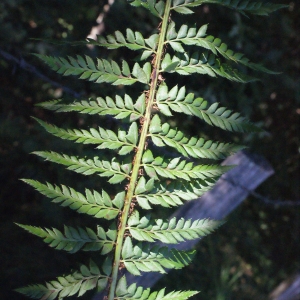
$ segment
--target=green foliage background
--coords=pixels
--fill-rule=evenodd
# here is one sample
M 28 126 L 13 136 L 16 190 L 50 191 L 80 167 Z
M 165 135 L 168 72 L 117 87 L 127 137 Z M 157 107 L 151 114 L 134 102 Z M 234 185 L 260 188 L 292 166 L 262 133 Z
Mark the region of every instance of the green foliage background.
M 94 120 L 75 115 L 52 114 L 35 107 L 34 104 L 63 96 L 72 99 L 72 95 L 37 76 L 38 72 L 86 97 L 93 95 L 101 96 L 113 93 L 110 86 L 83 82 L 71 77 L 66 78 L 60 77 L 52 72 L 30 53 L 38 53 L 63 56 L 69 55 L 73 56 L 78 53 L 114 59 L 133 55 L 125 50 L 106 53 L 104 49 L 53 45 L 30 38 L 76 41 L 85 39 L 103 7 L 105 1 L 81 0 L 47 1 L 3 0 L 0 4 L 0 159 L 0 242 L 1 256 L 0 299 L 23 299 L 21 295 L 11 292 L 14 288 L 36 282 L 49 280 L 73 268 L 75 260 L 85 262 L 82 254 L 68 255 L 51 249 L 33 236 L 24 232 L 12 222 L 50 227 L 63 225 L 89 225 L 90 220 L 54 205 L 23 183 L 18 178 L 28 178 L 67 183 L 79 182 L 78 190 L 95 185 L 101 186 L 101 182 L 88 182 L 75 174 L 63 173 L 57 166 L 43 163 L 29 153 L 35 150 L 50 148 L 54 150 L 76 154 L 87 154 L 86 148 L 57 140 L 46 134 L 29 116 L 34 116 L 59 125 L 93 126 Z M 225 8 L 210 5 L 199 8 L 196 14 L 189 17 L 189 23 L 210 24 L 210 34 L 219 37 L 233 49 L 245 53 L 252 61 L 261 62 L 270 69 L 282 72 L 279 76 L 262 75 L 262 82 L 241 85 L 220 79 L 215 80 L 204 77 L 197 77 L 191 81 L 193 92 L 208 99 L 220 101 L 224 105 L 236 110 L 263 126 L 267 132 L 257 135 L 232 135 L 234 142 L 247 144 L 251 150 L 266 157 L 275 169 L 275 175 L 266 181 L 259 189 L 260 193 L 274 199 L 299 199 L 299 160 L 300 70 L 300 4 L 296 1 L 272 1 L 290 5 L 290 9 L 277 11 L 269 17 L 244 17 Z M 180 289 L 201 289 L 201 299 L 265 299 L 271 290 L 284 279 L 300 269 L 300 211 L 299 206 L 269 206 L 251 196 L 233 213 L 228 217 L 226 225 L 198 245 L 198 254 L 191 266 L 168 276 L 157 284 L 161 287 L 167 285 L 171 290 L 180 284 Z M 154 23 L 150 15 L 143 9 L 133 9 L 122 0 L 117 0 L 105 19 L 105 34 L 127 27 L 146 33 L 151 33 Z M 181 120 L 178 115 L 171 120 L 175 124 L 184 121 L 185 131 L 197 136 L 203 132 L 216 140 L 226 140 L 223 132 L 206 127 L 194 118 Z M 185 77 L 174 77 L 174 81 L 184 84 Z M 7 52 L 17 58 L 18 63 L 6 56 Z M 34 72 L 26 66 L 25 61 L 36 68 Z M 109 120 L 112 129 L 116 125 Z

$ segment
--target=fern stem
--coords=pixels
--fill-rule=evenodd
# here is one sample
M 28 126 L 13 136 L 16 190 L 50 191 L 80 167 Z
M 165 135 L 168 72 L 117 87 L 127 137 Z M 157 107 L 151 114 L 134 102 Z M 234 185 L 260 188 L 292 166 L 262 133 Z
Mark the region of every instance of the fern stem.
M 131 177 L 126 196 L 124 206 L 121 217 L 120 222 L 116 244 L 115 254 L 112 272 L 112 279 L 109 291 L 108 300 L 113 300 L 114 298 L 118 276 L 118 272 L 120 264 L 122 246 L 124 238 L 127 222 L 129 215 L 133 196 L 140 169 L 142 157 L 144 152 L 151 118 L 151 114 L 156 93 L 159 82 L 159 72 L 161 63 L 163 56 L 163 50 L 170 14 L 171 0 L 167 0 L 161 25 L 157 50 L 153 66 L 150 87 L 146 110 L 144 116 L 144 121 L 141 129 L 141 133 L 136 155 L 134 161 Z

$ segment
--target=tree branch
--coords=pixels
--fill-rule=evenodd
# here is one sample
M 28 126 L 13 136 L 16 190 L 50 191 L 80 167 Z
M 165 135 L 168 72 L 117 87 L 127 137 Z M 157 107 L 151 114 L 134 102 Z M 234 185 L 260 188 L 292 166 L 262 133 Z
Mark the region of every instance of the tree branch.
M 38 70 L 32 65 L 27 62 L 22 58 L 18 58 L 7 52 L 1 49 L 0 50 L 0 55 L 9 61 L 13 61 L 15 63 L 21 68 L 27 71 L 36 75 L 36 76 L 49 83 L 56 87 L 62 88 L 64 92 L 70 94 L 76 98 L 80 98 L 81 94 L 73 90 L 68 87 L 62 85 L 46 76 Z

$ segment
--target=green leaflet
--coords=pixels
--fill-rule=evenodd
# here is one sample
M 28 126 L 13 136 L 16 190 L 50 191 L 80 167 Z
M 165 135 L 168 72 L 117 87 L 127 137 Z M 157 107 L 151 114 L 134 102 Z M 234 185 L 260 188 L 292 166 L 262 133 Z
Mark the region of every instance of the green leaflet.
M 67 169 L 85 175 L 89 175 L 96 174 L 102 177 L 111 177 L 108 182 L 114 184 L 119 183 L 128 178 L 132 167 L 132 163 L 128 163 L 121 165 L 113 159 L 111 162 L 104 160 L 100 161 L 97 156 L 92 159 L 77 158 L 76 156 L 69 156 L 64 154 L 60 154 L 55 152 L 38 151 L 33 153 L 35 154 L 46 159 L 46 160 L 67 166 Z
M 199 238 L 207 235 L 214 231 L 221 223 L 220 222 L 207 219 L 197 220 L 192 221 L 190 220 L 179 219 L 173 218 L 168 221 L 164 221 L 159 219 L 154 222 L 150 220 L 150 216 L 140 218 L 138 210 L 134 212 L 130 217 L 128 221 L 128 229 L 133 238 L 139 241 L 156 242 L 154 241 L 159 240 L 163 243 L 170 244 L 175 244 L 179 242 L 183 242 L 186 240 L 191 240 Z
M 131 85 L 136 82 L 140 82 L 145 84 L 149 83 L 151 72 L 150 62 L 145 63 L 143 67 L 140 67 L 136 62 L 131 72 L 126 61 L 122 61 L 122 69 L 116 62 L 103 59 L 97 59 L 97 65 L 88 55 L 84 58 L 78 55 L 76 59 L 72 57 L 68 57 L 68 60 L 64 58 L 36 54 L 36 56 L 48 64 L 49 67 L 58 73 L 66 76 L 73 75 L 80 76 L 79 79 L 85 79 L 99 83 L 105 82 L 115 85 Z
M 238 113 L 223 107 L 219 107 L 219 103 L 215 103 L 209 106 L 208 102 L 202 98 L 195 98 L 193 93 L 186 94 L 186 90 L 184 86 L 179 89 L 177 85 L 169 91 L 167 87 L 166 87 L 164 95 L 156 99 L 156 104 L 160 111 L 167 116 L 171 114 L 171 110 L 189 115 L 193 115 L 198 117 L 210 125 L 219 127 L 224 130 L 239 132 L 257 132 L 261 131 L 259 128 L 252 124 Z
M 70 253 L 74 253 L 82 249 L 84 251 L 99 251 L 103 255 L 104 255 L 112 251 L 116 235 L 111 234 L 112 230 L 109 231 L 109 234 L 105 233 L 104 229 L 98 225 L 97 232 L 95 232 L 89 228 L 84 229 L 80 227 L 76 228 L 64 226 L 64 234 L 57 229 L 53 228 L 53 229 L 43 228 L 19 224 L 17 225 L 31 233 L 42 238 L 43 238 L 44 242 L 49 244 L 49 246 L 54 248 L 58 250 L 64 250 Z M 112 231 L 116 231 L 115 229 Z
M 184 300 L 189 298 L 199 293 L 195 291 L 174 291 L 165 295 L 165 289 L 156 292 L 152 292 L 149 288 L 146 289 L 142 287 L 138 287 L 135 283 L 127 287 L 127 281 L 125 276 L 122 276 L 118 282 L 116 292 L 117 300 L 154 300 L 166 300 L 170 299 L 177 300 Z
M 212 187 L 218 177 L 204 180 L 194 180 L 187 182 L 183 180 L 181 182 L 180 180 L 164 181 L 155 182 L 152 177 L 148 182 L 144 177 L 141 177 L 138 182 L 135 191 L 137 201 L 143 209 L 152 209 L 151 205 L 160 205 L 164 207 L 169 207 L 182 205 L 184 201 L 193 200 L 198 198 Z
M 279 74 L 276 72 L 274 72 L 266 68 L 259 64 L 253 63 L 241 53 L 236 53 L 228 48 L 228 47 L 221 39 L 211 36 L 206 36 L 207 25 L 204 25 L 198 29 L 195 27 L 189 27 L 185 24 L 181 26 L 178 32 L 175 31 L 175 23 L 171 22 L 169 25 L 167 38 L 169 39 L 169 43 L 173 50 L 177 52 L 185 53 L 185 49 L 182 46 L 182 44 L 186 45 L 190 45 L 199 46 L 209 50 L 216 56 L 219 54 L 226 59 L 246 66 L 254 70 L 263 72 L 271 74 Z
M 173 0 L 173 5 L 172 9 L 173 9 L 177 12 L 182 13 L 179 9 L 190 7 L 195 7 L 206 3 L 217 4 L 225 6 L 236 10 L 243 14 L 250 13 L 256 15 L 262 15 L 266 16 L 275 11 L 279 9 L 287 7 L 286 5 L 277 4 L 273 4 L 269 2 L 256 2 L 248 0 L 244 1 L 238 0 L 197 0 L 193 1 L 187 0 Z
M 141 56 L 144 60 L 157 51 L 156 50 L 158 39 L 158 34 L 154 34 L 149 37 L 145 39 L 139 31 L 133 32 L 130 28 L 126 28 L 126 35 L 119 31 L 116 31 L 113 35 L 109 35 L 106 37 L 101 36 L 97 36 L 97 40 L 92 39 L 87 37 L 86 41 L 67 42 L 63 41 L 47 40 L 45 41 L 58 45 L 70 45 L 74 46 L 79 45 L 92 45 L 102 47 L 109 49 L 117 49 L 123 47 L 125 47 L 131 50 L 143 50 Z M 82 58 L 79 59 L 82 60 Z
M 122 248 L 122 261 L 126 267 L 129 272 L 134 275 L 141 275 L 141 272 L 155 272 L 166 273 L 165 269 L 179 269 L 189 264 L 193 257 L 196 251 L 179 251 L 175 249 L 170 250 L 166 247 L 162 248 L 155 246 L 151 248 L 149 245 L 143 246 L 140 244 L 133 246 L 132 242 L 130 237 L 126 237 L 125 241 Z
M 157 180 L 161 177 L 166 178 L 175 179 L 180 178 L 189 181 L 195 179 L 200 179 L 204 180 L 208 178 L 214 178 L 221 175 L 230 169 L 231 167 L 226 166 L 212 165 L 198 165 L 194 166 L 193 162 L 186 161 L 179 158 L 169 159 L 165 159 L 159 156 L 159 157 L 154 158 L 150 150 L 146 150 L 143 156 L 142 160 L 145 171 L 148 176 Z
M 206 180 L 194 180 L 189 182 L 181 181 L 176 181 L 172 180 L 171 182 L 159 182 L 151 192 L 136 195 L 136 199 L 140 206 L 144 209 L 152 209 L 150 204 L 155 205 L 160 205 L 164 207 L 169 207 L 182 205 L 183 201 L 194 200 L 200 197 L 206 192 L 211 189 L 215 182 L 217 178 L 210 179 L 210 181 Z
M 130 28 L 126 28 L 126 35 L 117 30 L 113 35 L 108 35 L 106 38 L 102 36 L 97 36 L 97 40 L 89 39 L 88 38 L 86 44 L 94 45 L 107 48 L 108 49 L 117 49 L 121 47 L 126 47 L 131 50 L 143 50 L 141 57 L 144 59 L 146 59 L 156 51 L 157 44 L 158 40 L 158 34 L 152 34 L 149 38 L 145 39 L 140 32 L 133 32 Z
M 44 285 L 38 284 L 16 289 L 16 291 L 25 295 L 31 298 L 37 299 L 52 300 L 58 298 L 60 299 L 77 294 L 81 297 L 87 291 L 93 289 L 97 287 L 99 290 L 103 290 L 106 286 L 108 281 L 108 274 L 102 275 L 99 269 L 95 263 L 91 260 L 89 267 L 81 264 L 80 270 L 73 273 L 69 275 L 63 277 L 59 277 L 55 280 L 48 282 Z
M 99 97 L 95 100 L 84 100 L 79 102 L 75 102 L 71 104 L 65 104 L 61 103 L 61 100 L 56 100 L 40 103 L 37 105 L 49 110 L 52 110 L 58 112 L 68 112 L 73 111 L 78 112 L 84 114 L 89 114 L 91 115 L 98 114 L 103 116 L 108 115 L 113 115 L 116 119 L 120 119 L 129 118 L 129 121 L 134 121 L 142 117 L 145 111 L 145 94 L 143 93 L 134 104 L 132 99 L 129 95 L 125 94 L 124 99 L 117 95 L 114 100 L 110 97 L 103 98 Z
M 91 144 L 98 144 L 97 149 L 120 149 L 119 154 L 126 154 L 134 149 L 137 144 L 138 138 L 138 128 L 135 122 L 132 123 L 127 134 L 123 131 L 119 131 L 117 136 L 114 132 L 110 130 L 106 130 L 100 127 L 96 130 L 95 128 L 91 128 L 89 131 L 81 129 L 82 130 L 74 129 L 65 129 L 59 128 L 54 125 L 46 123 L 38 119 L 34 119 L 38 122 L 50 133 L 62 139 L 71 140 L 75 141 L 76 143 Z
M 167 123 L 160 125 L 161 121 L 155 128 L 155 131 L 153 125 L 151 129 L 152 121 L 150 124 L 150 136 L 154 144 L 159 147 L 162 147 L 166 145 L 176 149 L 178 152 L 187 157 L 199 158 L 220 159 L 224 158 L 244 148 L 243 146 L 236 145 L 228 143 L 224 143 L 214 142 L 210 140 L 205 140 L 202 138 L 191 137 L 193 138 L 187 138 L 184 133 L 180 131 L 175 129 L 171 129 L 169 124 Z M 159 119 L 158 115 L 155 115 L 152 120 Z
M 118 193 L 112 201 L 108 195 L 104 190 L 101 194 L 96 191 L 92 191 L 87 189 L 85 191 L 85 195 L 76 191 L 72 188 L 61 185 L 61 187 L 57 186 L 54 186 L 49 183 L 43 184 L 35 180 L 23 179 L 23 181 L 32 186 L 38 191 L 45 196 L 51 199 L 55 203 L 60 203 L 61 206 L 68 207 L 75 210 L 79 213 L 84 213 L 92 216 L 96 218 L 114 219 L 118 214 L 122 208 L 124 203 L 125 193 L 123 192 Z
M 208 75 L 212 77 L 220 76 L 232 81 L 244 83 L 252 82 L 257 80 L 257 79 L 239 72 L 238 70 L 225 63 L 221 63 L 220 59 L 217 59 L 215 55 L 207 51 L 205 52 L 182 53 L 176 54 L 171 58 L 170 54 L 166 54 L 162 62 L 162 71 L 171 73 L 175 72 L 181 75 L 190 75 L 195 73 L 199 74 Z

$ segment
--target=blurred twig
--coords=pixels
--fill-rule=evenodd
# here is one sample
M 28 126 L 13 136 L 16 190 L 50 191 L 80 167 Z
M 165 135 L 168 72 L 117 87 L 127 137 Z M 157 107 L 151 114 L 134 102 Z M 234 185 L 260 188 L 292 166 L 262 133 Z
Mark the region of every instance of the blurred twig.
M 251 195 L 260 200 L 266 204 L 268 205 L 283 206 L 295 206 L 300 205 L 300 200 L 283 200 L 275 199 L 277 200 L 271 199 L 270 199 L 267 197 L 265 197 L 253 191 L 249 193 L 251 194 Z
M 105 28 L 104 19 L 109 11 L 115 0 L 108 0 L 108 3 L 103 6 L 103 10 L 102 11 L 98 16 L 96 20 L 97 24 L 96 26 L 93 26 L 88 36 L 86 37 L 89 39 L 97 40 L 97 36 L 102 34 L 104 32 Z M 88 47 L 92 48 L 95 45 L 88 45 Z
M 68 87 L 62 85 L 46 76 L 38 70 L 34 66 L 27 62 L 22 58 L 18 58 L 7 52 L 1 49 L 0 50 L 0 55 L 6 59 L 7 60 L 12 61 L 16 64 L 21 68 L 36 75 L 36 76 L 53 85 L 54 86 L 61 88 L 65 92 L 72 95 L 76 98 L 80 98 L 81 94 Z
M 300 205 L 300 200 L 296 199 L 297 200 L 287 200 L 271 199 L 268 197 L 262 195 L 254 191 L 250 190 L 245 187 L 240 185 L 241 184 L 236 184 L 236 183 L 231 181 L 232 184 L 238 186 L 246 191 L 251 195 L 264 203 L 264 204 L 276 206 L 296 206 Z M 227 178 L 226 180 L 228 181 Z

